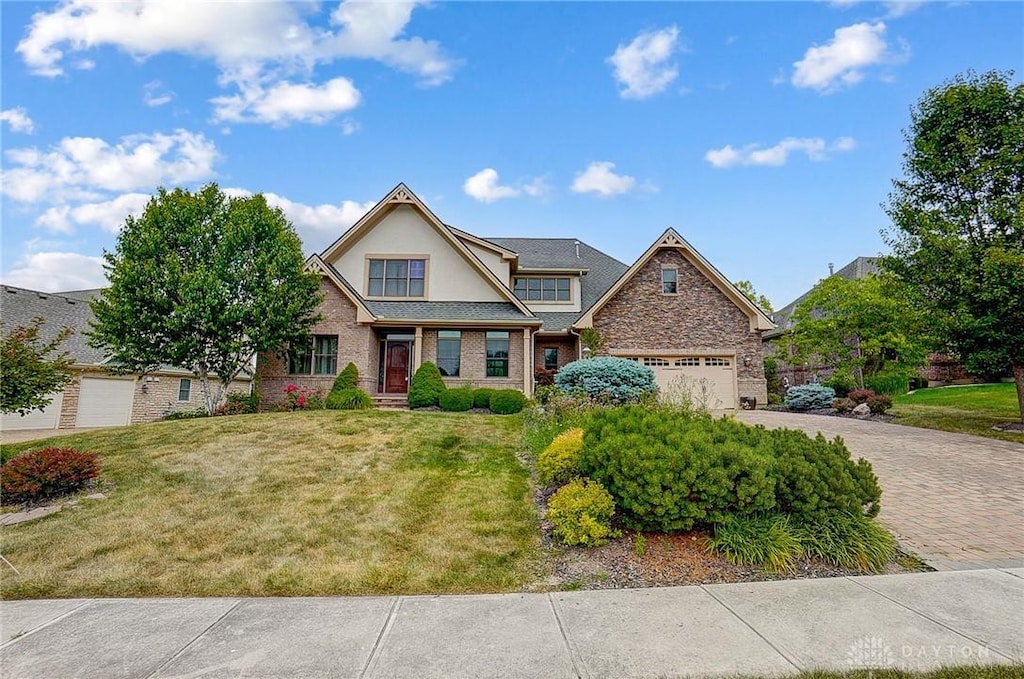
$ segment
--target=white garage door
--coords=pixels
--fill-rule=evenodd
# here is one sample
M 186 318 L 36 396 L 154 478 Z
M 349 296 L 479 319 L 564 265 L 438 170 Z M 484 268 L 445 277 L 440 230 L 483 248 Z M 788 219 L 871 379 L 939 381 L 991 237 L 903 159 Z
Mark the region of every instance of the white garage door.
M 80 389 L 76 427 L 100 427 L 125 425 L 129 423 L 135 390 L 135 379 L 82 378 Z
M 56 429 L 58 426 L 63 397 L 63 393 L 51 394 L 52 402 L 41 411 L 35 410 L 23 416 L 16 414 L 5 414 L 0 417 L 0 429 L 7 431 L 23 429 Z
M 735 409 L 737 404 L 734 358 L 721 356 L 700 356 L 680 357 L 634 357 L 633 359 L 652 369 L 663 398 L 675 400 L 686 394 L 694 405 L 707 407 L 711 409 Z

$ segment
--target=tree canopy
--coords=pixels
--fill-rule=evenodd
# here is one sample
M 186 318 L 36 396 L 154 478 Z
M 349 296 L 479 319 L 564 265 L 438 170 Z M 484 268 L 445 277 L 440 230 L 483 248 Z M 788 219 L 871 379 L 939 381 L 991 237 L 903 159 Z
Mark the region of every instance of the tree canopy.
M 926 362 L 928 343 L 923 333 L 924 323 L 920 313 L 908 303 L 904 285 L 891 276 L 873 274 L 853 281 L 834 274 L 819 282 L 795 308 L 791 318 L 794 323 L 792 331 L 783 337 L 782 346 L 787 353 L 791 351 L 799 361 L 821 362 L 854 379 L 859 387 L 864 387 L 864 378 L 884 372 L 909 373 Z
M 911 112 L 911 126 L 905 130 L 904 177 L 896 180 L 885 208 L 893 223 L 885 237 L 894 251 L 885 266 L 910 285 L 916 304 L 929 314 L 942 346 L 964 361 L 970 372 L 990 376 L 1014 372 L 1020 406 L 1024 412 L 1024 85 L 1011 82 L 1012 73 L 990 72 L 979 76 L 969 72 L 927 92 Z
M 771 302 L 765 295 L 761 294 L 756 290 L 751 282 L 747 280 L 734 282 L 734 286 L 748 298 L 752 302 L 767 314 L 771 314 L 773 310 Z
M 230 382 L 251 367 L 257 352 L 280 350 L 285 344 L 306 334 L 317 319 L 320 301 L 319 275 L 305 272 L 300 240 L 280 209 L 269 207 L 262 195 L 229 198 L 213 183 L 196 192 L 160 189 L 139 218 L 128 216 L 113 252 L 104 254 L 109 286 L 91 303 L 95 318 L 89 342 L 110 352 L 114 369 L 135 372 L 150 372 L 165 364 L 188 369 L 199 377 L 208 413 L 221 401 Z M 210 388 L 212 377 L 220 387 L 215 395 Z
M 0 382 L 0 412 L 25 415 L 35 409 L 42 410 L 52 401 L 52 395 L 62 390 L 71 378 L 70 368 L 74 361 L 65 353 L 57 353 L 60 346 L 72 333 L 71 329 L 65 327 L 49 339 L 44 339 L 39 335 L 44 318 L 35 318 L 30 326 L 19 326 L 4 332 L 0 341 L 0 368 L 2 375 Z

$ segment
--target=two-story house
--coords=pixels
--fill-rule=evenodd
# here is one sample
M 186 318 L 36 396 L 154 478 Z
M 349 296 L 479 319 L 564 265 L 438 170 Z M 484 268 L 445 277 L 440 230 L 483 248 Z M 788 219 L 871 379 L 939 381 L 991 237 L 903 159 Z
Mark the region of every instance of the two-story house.
M 401 183 L 325 250 L 310 257 L 306 266 L 322 275 L 322 318 L 306 341 L 260 357 L 257 373 L 261 392 L 268 401 L 280 400 L 287 384 L 326 391 L 348 361 L 358 366 L 362 387 L 375 396 L 405 395 L 413 373 L 424 361 L 436 362 L 449 386 L 469 385 L 519 389 L 532 394 L 536 369 L 556 369 L 583 356 L 579 332 L 591 326 L 605 339 L 606 353 L 636 360 L 653 368 L 660 385 L 667 386 L 678 377 L 706 380 L 720 408 L 734 408 L 742 395 L 765 400 L 761 332 L 774 327 L 768 318 L 672 229 L 667 230 L 631 267 L 575 239 L 481 238 L 445 224 Z

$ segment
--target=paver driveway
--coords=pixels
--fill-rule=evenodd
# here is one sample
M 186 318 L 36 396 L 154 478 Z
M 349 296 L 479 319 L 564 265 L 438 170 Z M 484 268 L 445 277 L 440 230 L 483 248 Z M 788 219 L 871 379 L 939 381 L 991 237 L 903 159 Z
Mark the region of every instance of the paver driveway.
M 750 424 L 762 424 L 766 427 L 800 429 L 814 436 L 819 431 L 829 438 L 841 436 L 854 457 L 863 457 L 871 462 L 883 489 L 880 520 L 895 533 L 903 546 L 915 552 L 937 570 L 967 569 L 983 567 L 1018 567 L 1024 565 L 1024 445 L 962 434 L 844 418 L 763 411 L 742 411 L 737 418 Z

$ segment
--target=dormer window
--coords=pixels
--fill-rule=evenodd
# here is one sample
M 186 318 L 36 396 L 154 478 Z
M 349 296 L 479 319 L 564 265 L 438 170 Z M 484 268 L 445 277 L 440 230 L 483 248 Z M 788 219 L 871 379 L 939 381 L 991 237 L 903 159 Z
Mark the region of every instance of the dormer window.
M 369 297 L 423 298 L 425 294 L 426 260 L 422 259 L 368 259 L 368 281 L 367 292 Z
M 514 281 L 514 293 L 520 300 L 527 301 L 562 302 L 571 302 L 571 296 L 570 277 L 516 277 Z

